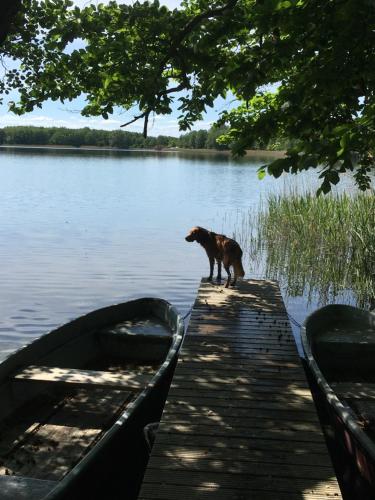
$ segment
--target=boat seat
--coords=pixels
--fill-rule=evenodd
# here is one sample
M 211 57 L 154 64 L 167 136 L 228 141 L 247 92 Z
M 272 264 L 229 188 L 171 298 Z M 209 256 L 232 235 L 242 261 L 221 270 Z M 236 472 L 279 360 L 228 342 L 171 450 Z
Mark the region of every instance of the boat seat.
M 1 500 L 39 500 L 47 495 L 57 484 L 55 481 L 47 480 L 42 480 L 33 478 L 18 476 L 2 475 L 0 478 L 0 496 Z
M 330 384 L 335 393 L 341 397 L 348 399 L 375 399 L 375 383 L 361 382 L 332 382 Z
M 124 373 L 105 371 L 98 371 L 56 367 L 44 366 L 30 366 L 14 375 L 14 380 L 21 380 L 50 383 L 49 382 L 68 384 L 73 384 L 82 386 L 93 385 L 100 387 L 103 386 L 108 386 L 121 389 L 132 390 L 137 390 L 141 389 L 147 385 L 151 378 L 150 374 L 144 374 Z
M 155 318 L 144 318 L 146 319 L 130 320 L 126 320 L 102 329 L 99 332 L 101 336 L 109 336 L 113 335 L 119 337 L 127 338 L 142 337 L 150 340 L 154 339 L 165 340 L 171 339 L 171 332 L 165 324 Z
M 325 331 L 323 335 L 318 335 L 315 340 L 316 343 L 325 345 L 328 344 L 342 345 L 343 344 L 352 346 L 355 345 L 359 345 L 365 347 L 371 346 L 375 346 L 375 332 L 373 327 L 367 327 L 369 328 L 362 327 L 359 329 L 340 327 L 335 328 L 330 331 Z
M 99 349 L 109 357 L 122 357 L 131 362 L 135 362 L 149 364 L 159 364 L 165 359 L 173 341 L 172 335 L 164 329 L 160 328 L 153 333 L 140 325 L 138 330 L 134 325 L 131 329 L 122 324 L 110 328 L 104 329 L 98 332 L 98 341 Z

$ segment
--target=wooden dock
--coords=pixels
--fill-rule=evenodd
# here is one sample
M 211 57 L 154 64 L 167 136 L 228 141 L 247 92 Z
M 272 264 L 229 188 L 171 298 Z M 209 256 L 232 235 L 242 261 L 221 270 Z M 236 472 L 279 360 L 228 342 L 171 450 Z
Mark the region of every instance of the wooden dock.
M 341 499 L 341 495 L 302 366 L 300 361 L 278 285 L 272 281 L 245 280 L 234 291 L 202 281 L 192 315 L 139 497 L 139 500 L 303 500 Z

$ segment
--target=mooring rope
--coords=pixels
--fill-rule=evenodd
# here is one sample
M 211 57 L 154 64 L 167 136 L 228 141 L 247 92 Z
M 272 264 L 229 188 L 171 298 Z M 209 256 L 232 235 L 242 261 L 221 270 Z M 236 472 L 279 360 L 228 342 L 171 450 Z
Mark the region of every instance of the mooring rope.
M 192 306 L 189 310 L 182 318 L 184 321 L 192 312 L 193 308 Z
M 291 314 L 287 313 L 288 316 L 290 320 L 293 324 L 299 328 L 301 328 L 301 324 L 295 320 L 295 319 Z

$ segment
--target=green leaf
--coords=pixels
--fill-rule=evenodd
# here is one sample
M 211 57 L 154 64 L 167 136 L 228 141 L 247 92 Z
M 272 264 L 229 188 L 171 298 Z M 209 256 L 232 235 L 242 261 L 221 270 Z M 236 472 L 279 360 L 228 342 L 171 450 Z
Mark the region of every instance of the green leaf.
M 287 9 L 291 7 L 292 7 L 292 2 L 288 0 L 284 0 L 279 2 L 276 8 L 276 10 L 280 10 Z
M 272 0 L 233 2 L 202 0 L 185 0 L 179 8 L 172 11 L 156 2 L 106 3 L 78 8 L 69 0 L 24 0 L 26 8 L 22 10 L 13 31 L 1 45 L 2 54 L 13 62 L 0 81 L 1 95 L 20 95 L 11 110 L 21 114 L 30 111 L 49 99 L 67 101 L 84 94 L 87 101 L 80 112 L 85 115 L 110 115 L 114 109 L 152 110 L 157 114 L 171 113 L 172 88 L 179 89 L 180 128 L 188 129 L 201 119 L 206 107 L 218 105 L 217 97 L 226 95 L 228 100 L 219 104 L 218 109 L 227 108 L 218 122 L 231 128 L 225 134 L 235 155 L 253 148 L 285 149 L 294 154 L 294 159 L 272 162 L 267 170 L 278 178 L 283 171 L 296 173 L 321 165 L 328 169 L 353 172 L 353 179 L 359 187 L 367 186 L 375 169 L 374 151 L 375 95 L 375 67 L 373 59 L 373 22 L 363 23 L 363 19 L 374 19 L 373 1 L 365 0 L 333 1 L 316 3 L 309 0 Z M 338 180 L 333 175 L 321 192 Z M 357 158 L 353 165 L 349 158 Z
M 260 167 L 257 172 L 257 176 L 259 180 L 262 180 L 266 175 L 266 171 L 265 167 Z

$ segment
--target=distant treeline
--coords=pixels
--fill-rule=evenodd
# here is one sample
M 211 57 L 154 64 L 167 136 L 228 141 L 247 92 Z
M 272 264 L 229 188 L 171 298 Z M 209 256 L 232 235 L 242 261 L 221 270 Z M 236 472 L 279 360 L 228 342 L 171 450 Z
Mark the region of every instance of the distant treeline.
M 0 145 L 50 145 L 79 147 L 84 146 L 89 146 L 126 149 L 132 148 L 141 149 L 161 149 L 168 148 L 209 149 L 223 150 L 230 149 L 225 145 L 220 144 L 215 140 L 225 132 L 225 128 L 212 128 L 208 130 L 193 131 L 176 137 L 161 135 L 156 137 L 152 136 L 146 138 L 140 133 L 117 130 L 103 130 L 91 129 L 87 127 L 79 129 L 72 129 L 57 127 L 11 126 L 0 129 Z M 277 140 L 267 145 L 261 144 L 254 144 L 254 149 L 285 149 L 287 144 L 283 141 Z
M 216 143 L 216 138 L 224 132 L 217 129 L 195 131 L 176 137 L 160 135 L 156 137 L 152 136 L 146 138 L 140 133 L 117 130 L 103 130 L 91 129 L 87 127 L 79 129 L 73 129 L 52 127 L 16 126 L 11 126 L 0 129 L 0 144 L 7 145 L 53 145 L 78 147 L 85 146 L 90 146 L 116 148 L 126 149 L 130 148 L 157 149 L 176 147 L 196 149 L 204 148 L 217 149 L 229 149 Z
M 51 145 L 81 147 L 82 146 L 90 146 L 116 148 L 160 148 L 173 146 L 176 138 L 167 136 L 149 137 L 144 139 L 143 134 L 118 130 L 112 131 L 91 129 L 87 127 L 79 129 L 73 129 L 52 127 L 14 126 L 0 129 L 0 144 L 19 145 Z

